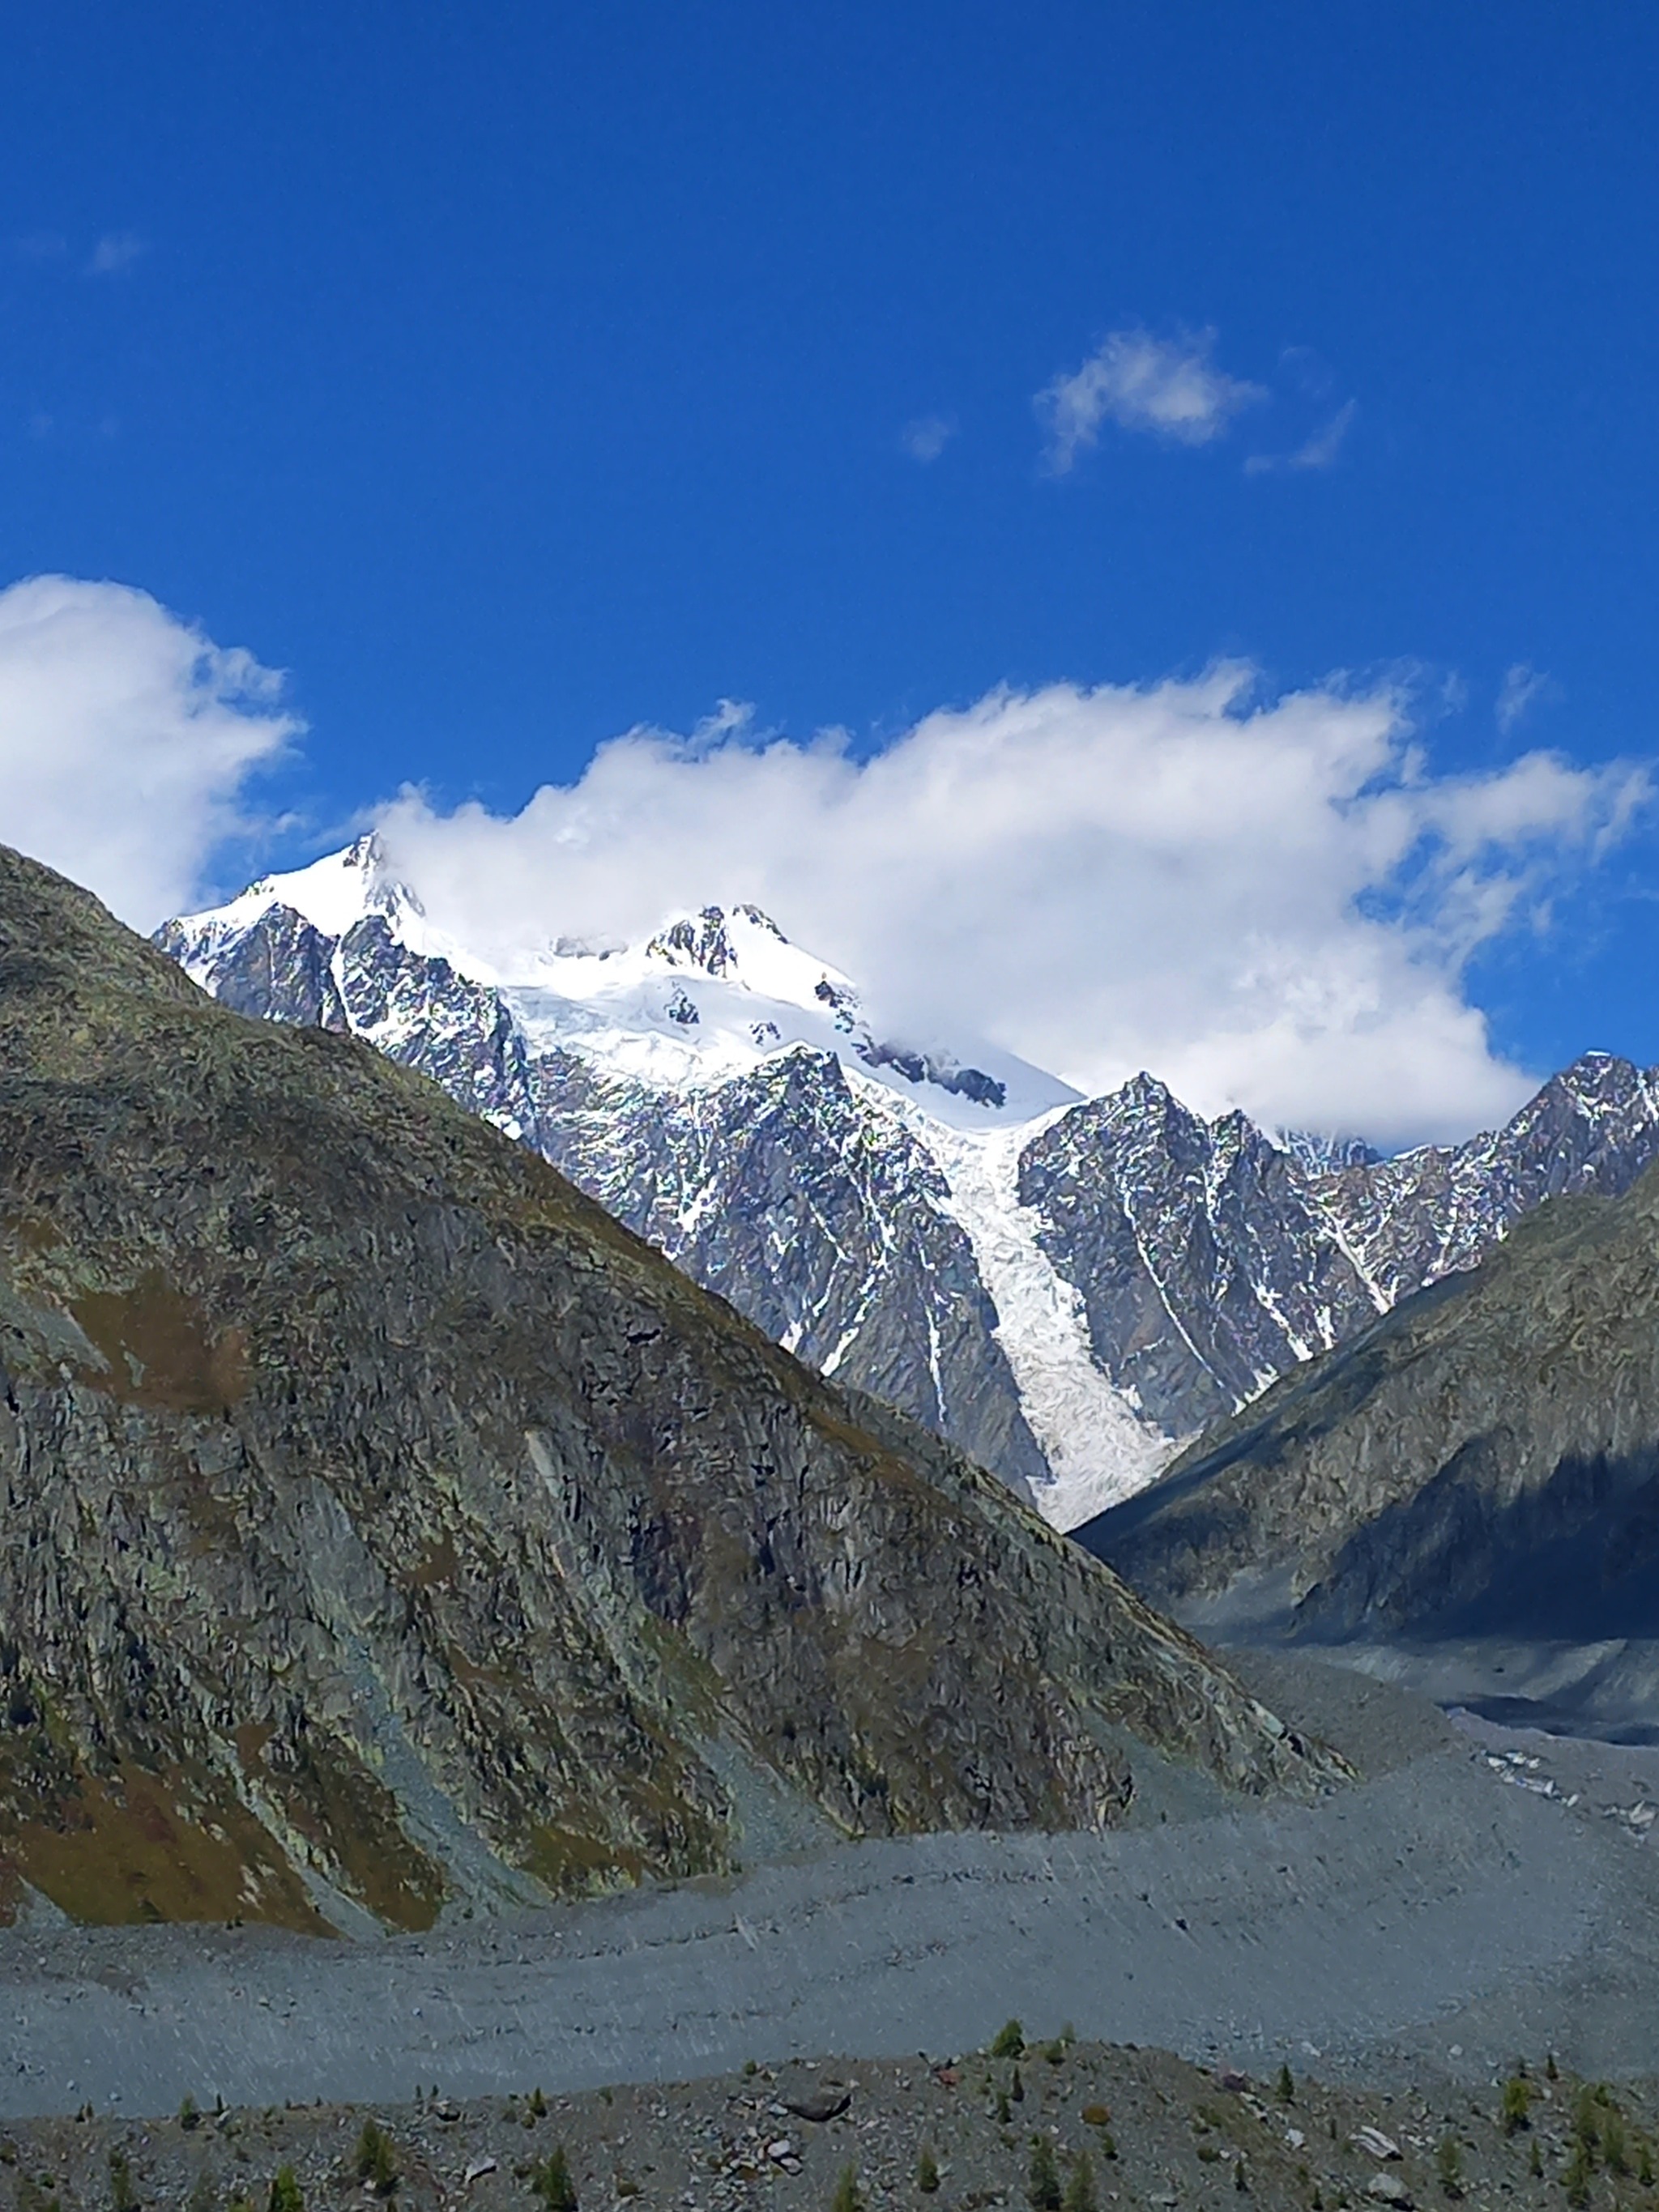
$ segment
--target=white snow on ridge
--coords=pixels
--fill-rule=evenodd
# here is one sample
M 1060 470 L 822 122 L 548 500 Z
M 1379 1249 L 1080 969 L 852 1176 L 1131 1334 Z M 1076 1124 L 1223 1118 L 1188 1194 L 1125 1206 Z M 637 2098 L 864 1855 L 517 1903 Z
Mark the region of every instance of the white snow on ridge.
M 676 1091 L 721 1082 L 799 1044 L 836 1055 L 844 1066 L 945 1125 L 970 1129 L 1019 1124 L 1079 1097 L 1069 1085 L 1011 1054 L 976 1041 L 949 1053 L 911 1049 L 909 1039 L 889 1039 L 873 1027 L 849 978 L 792 941 L 759 909 L 744 904 L 668 919 L 647 942 L 629 945 L 550 940 L 498 965 L 484 961 L 431 923 L 416 894 L 387 873 L 378 841 L 370 835 L 297 871 L 265 877 L 219 909 L 179 919 L 189 945 L 184 964 L 199 982 L 232 944 L 277 905 L 291 909 L 335 941 L 369 915 L 383 917 L 393 938 L 417 956 L 443 959 L 465 980 L 501 991 L 532 1051 L 562 1048 L 629 1079 Z
M 921 1125 L 919 1117 L 906 1114 L 914 1133 L 930 1150 L 951 1188 L 947 1209 L 969 1237 L 982 1281 L 998 1312 L 997 1338 L 1009 1362 L 1025 1418 L 1052 1470 L 1052 1481 L 1031 1485 L 1039 1510 L 1056 1528 L 1070 1529 L 1147 1486 L 1185 1444 L 1145 1419 L 1131 1394 L 1117 1389 L 1094 1362 L 1081 1297 L 1055 1271 L 1037 1241 L 1038 1215 L 1018 1201 L 1018 1158 L 1040 1123 L 980 1134 Z

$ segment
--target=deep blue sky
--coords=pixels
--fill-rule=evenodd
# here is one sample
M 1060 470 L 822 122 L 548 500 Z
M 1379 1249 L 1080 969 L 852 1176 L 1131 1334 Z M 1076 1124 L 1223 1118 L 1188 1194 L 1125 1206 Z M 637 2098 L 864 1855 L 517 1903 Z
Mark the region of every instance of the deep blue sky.
M 1659 387 L 1658 19 L 1635 6 L 1263 4 L 666 4 L 434 6 L 415 0 L 94 6 L 58 0 L 9 25 L 0 141 L 0 581 L 48 568 L 139 584 L 216 637 L 285 668 L 312 732 L 295 791 L 315 819 L 343 815 L 410 778 L 507 808 L 635 721 L 687 728 L 726 696 L 797 733 L 834 721 L 872 738 L 999 682 L 1138 680 L 1243 653 L 1278 684 L 1412 665 L 1428 694 L 1455 674 L 1467 701 L 1431 730 L 1437 761 L 1485 764 L 1540 742 L 1587 759 L 1653 750 Z M 1511 950 L 1481 975 L 1500 1042 L 1543 1065 L 1596 1041 L 1659 1060 L 1649 983 L 1659 941 L 1640 844 L 1577 901 L 1547 961 Z M 1125 325 L 1215 331 L 1218 364 L 1274 394 L 1212 447 L 1112 434 L 1060 479 L 1042 474 L 1032 395 Z M 1247 475 L 1248 453 L 1291 451 L 1350 398 L 1358 411 L 1331 467 Z M 1506 668 L 1547 671 L 1553 689 L 1507 736 L 1492 709 Z M 957 432 L 930 465 L 903 451 L 905 424 L 936 414 Z M 125 265 L 88 273 L 100 239 L 136 242 Z

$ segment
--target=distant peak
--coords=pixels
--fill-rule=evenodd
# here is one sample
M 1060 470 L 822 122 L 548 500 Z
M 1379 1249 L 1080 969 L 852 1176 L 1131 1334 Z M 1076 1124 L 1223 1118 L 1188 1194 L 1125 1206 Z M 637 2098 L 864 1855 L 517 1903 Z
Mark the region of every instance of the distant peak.
M 760 908 L 744 902 L 727 910 L 717 905 L 706 906 L 696 915 L 683 916 L 668 924 L 648 942 L 647 954 L 677 968 L 691 967 L 716 978 L 733 974 L 740 966 L 740 951 L 731 926 L 738 922 L 764 932 L 781 945 L 789 941 L 775 922 Z

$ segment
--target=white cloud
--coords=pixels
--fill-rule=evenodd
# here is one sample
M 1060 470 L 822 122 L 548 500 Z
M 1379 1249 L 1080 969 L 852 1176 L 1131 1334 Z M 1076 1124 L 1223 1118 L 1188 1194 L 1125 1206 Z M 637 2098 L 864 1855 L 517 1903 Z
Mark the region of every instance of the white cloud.
M 139 590 L 46 575 L 0 590 L 0 838 L 87 884 L 135 927 L 148 927 L 192 902 L 215 847 L 242 827 L 238 795 L 251 771 L 277 756 L 298 726 L 275 704 L 281 680 L 240 650 L 222 650 Z
M 1223 434 L 1235 413 L 1267 396 L 1263 387 L 1227 376 L 1212 363 L 1215 331 L 1206 331 L 1173 340 L 1158 339 L 1142 329 L 1130 328 L 1112 332 L 1076 373 L 1058 377 L 1037 396 L 1035 404 L 1048 435 L 1045 459 L 1053 474 L 1069 471 L 1080 450 L 1095 445 L 1102 423 L 1109 420 L 1125 430 L 1148 433 L 1190 446 L 1205 444 Z
M 1513 665 L 1506 672 L 1500 687 L 1495 710 L 1498 726 L 1504 734 L 1510 733 L 1535 702 L 1555 696 L 1558 687 L 1548 675 L 1522 664 Z
M 97 240 L 88 264 L 88 274 L 100 276 L 122 273 L 131 268 L 148 249 L 148 242 L 132 233 L 107 233 Z
M 1400 696 L 1327 690 L 1254 702 L 1249 671 L 1224 667 L 1194 683 L 991 695 L 969 708 L 933 714 L 870 759 L 856 759 L 839 732 L 805 744 L 754 734 L 732 708 L 690 740 L 638 730 L 603 746 L 573 787 L 544 786 L 510 819 L 469 805 L 446 815 L 409 792 L 383 814 L 388 848 L 439 923 L 500 963 L 562 933 L 637 938 L 674 908 L 755 899 L 799 941 L 858 977 L 882 1018 L 920 1043 L 987 1037 L 1096 1091 L 1148 1066 L 1205 1111 L 1238 1103 L 1267 1122 L 1361 1131 L 1387 1143 L 1464 1132 L 1512 1109 L 1528 1079 L 1496 1057 L 1461 978 L 1474 948 L 1535 913 L 1549 888 L 1620 831 L 1647 791 L 1644 772 L 1627 766 L 1589 769 L 1539 753 L 1486 775 L 1435 775 L 1412 739 Z
M 903 449 L 911 458 L 924 465 L 929 464 L 939 458 L 946 446 L 956 433 L 957 426 L 953 420 L 937 415 L 929 415 L 914 420 L 906 425 L 900 440 Z
M 1244 463 L 1247 474 L 1257 474 L 1280 470 L 1293 471 L 1324 470 L 1335 461 L 1358 412 L 1358 401 L 1351 398 L 1299 447 L 1288 453 L 1278 455 L 1253 454 Z

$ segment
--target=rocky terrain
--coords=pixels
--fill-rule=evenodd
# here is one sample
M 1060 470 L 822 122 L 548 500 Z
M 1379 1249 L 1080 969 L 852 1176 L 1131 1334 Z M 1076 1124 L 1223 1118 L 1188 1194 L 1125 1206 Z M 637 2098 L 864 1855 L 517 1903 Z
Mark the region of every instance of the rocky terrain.
M 1150 1594 L 1227 1635 L 1368 1641 L 1519 1638 L 1531 1647 L 1613 1645 L 1659 1634 L 1659 1588 L 1652 1573 L 1659 1537 L 1659 1172 L 1650 1171 L 1620 1198 L 1562 1198 L 1529 1216 L 1471 1273 L 1440 1280 L 1292 1376 L 1209 1436 L 1155 1486 L 1079 1530 L 1079 1540 Z
M 50 871 L 0 853 L 0 1472 L 7 1503 L 0 1576 L 0 1861 L 8 1911 L 40 1894 L 80 1919 L 264 1919 L 300 1929 L 422 1927 L 448 1913 L 721 1869 L 778 1849 L 938 1828 L 1110 1827 L 1170 1787 L 1304 1795 L 1336 1775 L 1199 1649 L 960 1456 L 876 1404 L 838 1392 L 617 1223 L 535 1155 L 351 1036 L 241 1018 Z
M 368 840 L 311 868 L 257 885 L 226 908 L 167 924 L 157 939 L 204 986 L 243 1012 L 359 1034 L 529 1145 L 810 1365 L 885 1399 L 1030 1496 L 1055 1526 L 1070 1527 L 1151 1481 L 1193 1435 L 1429 1281 L 1471 1265 L 1546 1197 L 1626 1188 L 1659 1147 L 1659 1081 L 1624 1061 L 1593 1053 L 1551 1081 L 1503 1130 L 1382 1160 L 1360 1144 L 1261 1131 L 1238 1113 L 1206 1121 L 1146 1075 L 1097 1100 L 976 1045 L 954 1056 L 911 1048 L 873 1027 L 851 981 L 796 947 L 752 908 L 713 908 L 672 923 L 647 945 L 532 946 L 507 969 L 447 939 Z
M 137 2205 L 187 2205 L 194 2212 L 267 2203 L 278 2176 L 290 2176 L 301 2207 L 382 2202 L 426 2209 L 465 2203 L 485 2212 L 602 2212 L 613 2205 L 693 2212 L 827 2212 L 833 2203 L 977 2212 L 989 2207 L 1078 2212 L 1109 2205 L 1294 2208 L 1534 2205 L 1650 2203 L 1659 2100 L 1653 2081 L 1607 2086 L 1574 2079 L 1544 2054 L 1479 2088 L 1431 2075 L 1407 2087 L 1369 2090 L 1297 2069 L 1256 2081 L 1231 2068 L 1206 2070 L 1164 2052 L 1073 2041 L 1064 2030 L 1028 2044 L 1009 2022 L 998 2052 L 746 2068 L 715 2078 L 550 2097 L 532 2086 L 507 2097 L 453 2100 L 435 2092 L 404 2103 L 196 2110 L 141 2122 L 94 2117 L 15 2125 L 0 2142 L 0 2192 L 25 2211 L 109 2205 L 122 2184 Z

